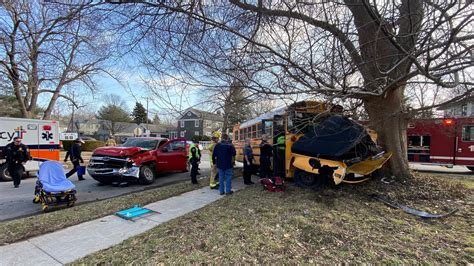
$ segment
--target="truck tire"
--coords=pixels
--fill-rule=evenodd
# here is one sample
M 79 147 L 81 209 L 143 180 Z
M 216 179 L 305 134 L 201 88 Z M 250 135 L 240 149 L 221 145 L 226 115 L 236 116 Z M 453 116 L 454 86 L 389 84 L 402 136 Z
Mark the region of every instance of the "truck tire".
M 12 181 L 12 177 L 10 176 L 7 168 L 7 164 L 4 164 L 0 166 L 0 181 Z
M 145 185 L 149 185 L 155 182 L 156 175 L 154 169 L 151 165 L 145 165 L 141 167 L 140 168 L 139 179 L 139 183 Z

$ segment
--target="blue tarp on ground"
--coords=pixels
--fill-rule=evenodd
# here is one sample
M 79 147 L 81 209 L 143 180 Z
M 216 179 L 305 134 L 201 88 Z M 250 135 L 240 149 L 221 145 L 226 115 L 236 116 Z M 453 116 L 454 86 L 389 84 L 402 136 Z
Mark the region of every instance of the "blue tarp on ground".
M 43 189 L 47 192 L 60 192 L 75 188 L 74 184 L 66 178 L 64 171 L 63 165 L 56 161 L 45 161 L 40 165 L 38 173 L 38 180 L 43 184 Z

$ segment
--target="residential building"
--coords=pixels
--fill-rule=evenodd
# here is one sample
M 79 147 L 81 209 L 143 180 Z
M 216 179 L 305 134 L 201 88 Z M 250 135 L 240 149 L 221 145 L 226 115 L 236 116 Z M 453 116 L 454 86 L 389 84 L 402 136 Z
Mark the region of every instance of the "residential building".
M 443 107 L 438 108 L 438 110 L 442 110 L 444 113 L 444 117 L 474 117 L 474 97 L 469 97 L 464 99 L 447 104 L 442 106 Z
M 178 135 L 178 137 L 182 137 L 190 139 L 194 136 L 207 136 L 211 137 L 213 131 L 217 130 L 222 129 L 224 120 L 223 117 L 217 114 L 196 109 L 192 108 L 189 108 L 184 111 L 182 116 L 178 119 L 178 123 L 176 132 Z

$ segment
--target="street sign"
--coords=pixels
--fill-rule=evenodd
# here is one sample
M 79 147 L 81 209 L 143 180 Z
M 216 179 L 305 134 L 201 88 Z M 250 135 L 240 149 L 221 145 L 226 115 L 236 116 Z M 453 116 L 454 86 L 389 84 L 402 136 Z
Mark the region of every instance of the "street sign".
M 78 133 L 73 133 L 63 132 L 65 133 L 60 133 L 60 139 L 61 141 L 66 140 L 74 140 L 78 138 Z

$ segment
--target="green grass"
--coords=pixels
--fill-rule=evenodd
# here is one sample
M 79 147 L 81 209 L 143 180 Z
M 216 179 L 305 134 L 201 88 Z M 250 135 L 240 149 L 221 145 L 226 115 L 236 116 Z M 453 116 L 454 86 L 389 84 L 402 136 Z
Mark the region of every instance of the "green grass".
M 466 187 L 456 180 L 449 180 L 438 176 L 417 174 L 412 180 L 388 185 L 376 180 L 360 185 L 345 186 L 339 189 L 327 189 L 316 191 L 300 189 L 288 183 L 285 193 L 273 193 L 262 191 L 261 186 L 252 186 L 179 218 L 175 219 L 109 249 L 97 252 L 76 262 L 78 264 L 128 264 L 132 263 L 149 264 L 165 263 L 172 264 L 209 263 L 213 264 L 232 263 L 273 263 L 277 264 L 310 263 L 394 263 L 413 264 L 422 262 L 431 264 L 474 263 L 473 244 L 472 208 L 473 190 Z M 442 212 L 455 208 L 460 211 L 450 217 L 436 220 L 425 220 L 386 206 L 369 198 L 372 193 L 388 195 L 399 202 L 424 210 Z
M 63 209 L 51 212 L 4 222 L 0 222 L 0 245 L 4 245 L 62 229 L 66 227 L 109 215 L 123 209 L 129 208 L 136 204 L 143 206 L 147 204 L 177 195 L 196 189 L 196 185 L 192 185 L 189 181 L 184 182 L 162 187 L 147 190 L 140 192 L 75 206 L 71 208 Z M 199 188 L 208 185 L 209 179 L 200 180 Z

